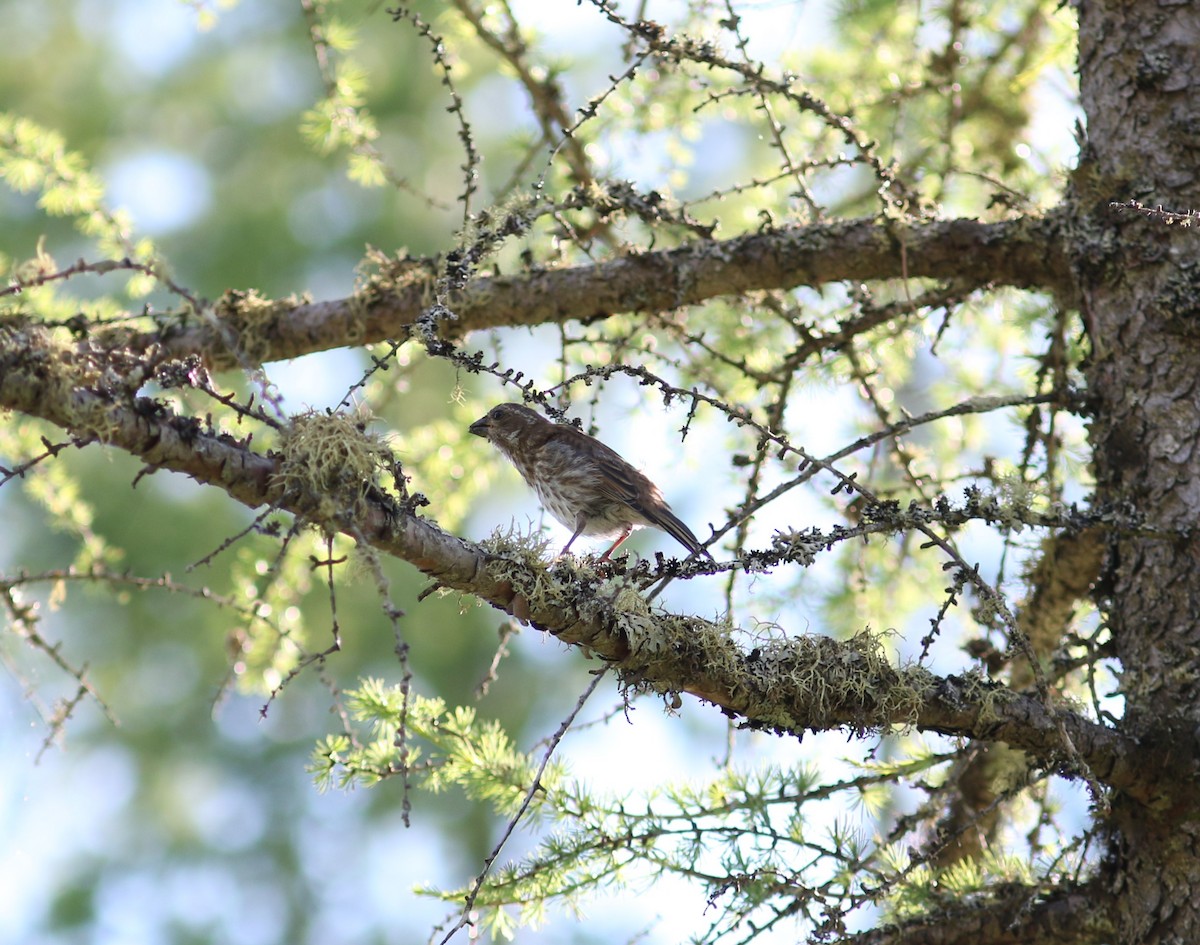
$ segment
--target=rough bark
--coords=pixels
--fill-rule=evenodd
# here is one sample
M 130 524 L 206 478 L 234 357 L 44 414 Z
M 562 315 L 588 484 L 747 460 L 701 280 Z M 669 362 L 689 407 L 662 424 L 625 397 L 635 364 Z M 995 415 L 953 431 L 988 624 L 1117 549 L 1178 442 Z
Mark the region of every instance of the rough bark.
M 1120 728 L 1146 745 L 1157 745 L 1191 769 L 1195 759 L 1200 718 L 1200 676 L 1196 669 L 1200 644 L 1200 550 L 1195 533 L 1200 510 L 1200 346 L 1196 232 L 1113 211 L 1108 201 L 1133 199 L 1185 209 L 1200 205 L 1197 159 L 1200 128 L 1200 15 L 1196 3 L 1142 2 L 1085 2 L 1080 5 L 1080 69 L 1082 100 L 1088 119 L 1088 139 L 1074 183 L 1078 215 L 1074 258 L 1083 313 L 1094 348 L 1087 383 L 1094 399 L 1092 437 L 1100 498 L 1129 503 L 1153 527 L 1177 536 L 1174 540 L 1122 533 L 1111 536 L 1102 590 L 1120 663 L 1126 708 Z M 1170 803 L 1150 808 L 1118 794 L 1113 807 L 1108 888 L 1116 904 L 1117 942 L 1194 942 L 1200 940 L 1200 802 L 1194 775 L 1169 781 Z

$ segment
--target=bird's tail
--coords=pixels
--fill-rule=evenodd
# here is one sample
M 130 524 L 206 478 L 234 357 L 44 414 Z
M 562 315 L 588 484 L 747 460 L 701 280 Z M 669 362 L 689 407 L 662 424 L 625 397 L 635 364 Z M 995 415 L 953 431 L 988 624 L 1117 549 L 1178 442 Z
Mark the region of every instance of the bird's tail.
M 687 525 L 681 520 L 664 503 L 664 507 L 647 516 L 655 525 L 668 533 L 691 552 L 712 559 L 711 555 L 704 547 Z

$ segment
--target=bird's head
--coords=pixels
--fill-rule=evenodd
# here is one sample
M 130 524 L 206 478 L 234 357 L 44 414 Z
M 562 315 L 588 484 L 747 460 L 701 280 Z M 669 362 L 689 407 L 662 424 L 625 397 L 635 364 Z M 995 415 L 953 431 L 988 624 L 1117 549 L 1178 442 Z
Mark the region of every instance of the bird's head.
M 538 429 L 550 423 L 531 408 L 518 404 L 501 404 L 494 407 L 484 416 L 470 425 L 469 432 L 486 439 L 499 447 L 504 448 L 531 431 Z

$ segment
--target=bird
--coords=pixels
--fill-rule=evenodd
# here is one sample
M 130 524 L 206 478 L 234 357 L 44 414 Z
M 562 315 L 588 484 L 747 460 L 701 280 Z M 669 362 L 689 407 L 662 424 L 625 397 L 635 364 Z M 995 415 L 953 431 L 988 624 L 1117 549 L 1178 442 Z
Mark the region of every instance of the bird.
M 553 423 L 528 406 L 504 402 L 470 425 L 469 432 L 486 439 L 506 456 L 535 491 L 544 509 L 573 533 L 560 555 L 566 555 L 574 541 L 582 535 L 616 539 L 599 560 L 606 560 L 636 527 L 651 526 L 667 532 L 692 553 L 712 558 L 688 526 L 674 514 L 657 485 L 604 443 L 570 425 Z

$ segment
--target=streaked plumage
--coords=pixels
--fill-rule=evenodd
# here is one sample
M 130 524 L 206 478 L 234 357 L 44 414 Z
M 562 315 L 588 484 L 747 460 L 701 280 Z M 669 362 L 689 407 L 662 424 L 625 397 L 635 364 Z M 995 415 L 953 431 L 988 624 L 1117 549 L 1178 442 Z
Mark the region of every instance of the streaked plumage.
M 546 510 L 573 533 L 562 553 L 566 553 L 579 535 L 617 539 L 600 560 L 607 559 L 637 526 L 652 526 L 667 532 L 693 553 L 709 555 L 691 530 L 673 513 L 657 486 L 608 446 L 570 426 L 553 423 L 525 405 L 500 404 L 470 426 L 470 432 L 485 438 L 506 455 L 533 489 Z

